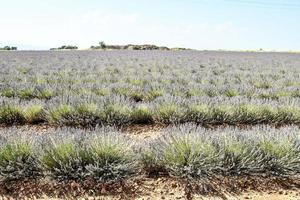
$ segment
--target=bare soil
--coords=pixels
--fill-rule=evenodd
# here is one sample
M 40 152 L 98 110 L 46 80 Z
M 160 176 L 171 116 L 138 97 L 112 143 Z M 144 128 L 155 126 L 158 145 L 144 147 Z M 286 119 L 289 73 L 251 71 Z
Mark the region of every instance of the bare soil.
M 134 199 L 141 200 L 164 199 L 207 199 L 216 200 L 221 199 L 236 200 L 242 199 L 265 200 L 263 199 L 274 200 L 286 199 L 293 200 L 300 199 L 300 180 L 284 180 L 287 182 L 281 182 L 277 179 L 264 179 L 256 177 L 245 177 L 237 179 L 234 178 L 225 180 L 216 180 L 209 184 L 200 183 L 196 184 L 192 184 L 191 190 L 187 190 L 187 184 L 171 178 L 162 177 L 156 178 L 139 177 L 126 182 L 108 185 L 98 184 L 89 181 L 78 183 L 74 182 L 62 183 L 53 182 L 50 180 L 32 181 L 13 183 L 6 185 L 1 185 L 0 190 L 0 199 L 100 199 Z M 233 184 L 229 186 L 226 182 L 230 182 Z

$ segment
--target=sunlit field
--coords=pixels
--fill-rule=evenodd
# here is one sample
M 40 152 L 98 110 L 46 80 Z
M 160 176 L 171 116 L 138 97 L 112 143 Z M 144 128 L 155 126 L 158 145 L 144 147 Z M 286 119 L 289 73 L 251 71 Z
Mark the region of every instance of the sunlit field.
M 178 182 L 183 185 L 185 197 L 189 199 L 197 191 L 209 192 L 216 187 L 213 183 L 230 191 L 242 191 L 243 184 L 236 187 L 229 184 L 237 179 L 258 181 L 244 184 L 252 189 L 259 183 L 266 183 L 266 188 L 273 184 L 283 183 L 287 186 L 299 184 L 300 164 L 300 55 L 289 53 L 272 53 L 203 51 L 22 51 L 16 52 L 0 52 L 0 122 L 1 126 L 0 149 L 0 180 L 3 188 L 7 188 L 8 193 L 24 185 L 45 183 L 50 184 L 79 184 L 85 192 L 80 192 L 71 187 L 70 191 L 76 191 L 73 197 L 83 193 L 89 195 L 97 194 L 110 189 L 117 193 L 122 193 L 140 180 L 161 178 Z M 99 187 L 90 190 L 91 185 Z M 123 188 L 121 192 L 114 188 Z

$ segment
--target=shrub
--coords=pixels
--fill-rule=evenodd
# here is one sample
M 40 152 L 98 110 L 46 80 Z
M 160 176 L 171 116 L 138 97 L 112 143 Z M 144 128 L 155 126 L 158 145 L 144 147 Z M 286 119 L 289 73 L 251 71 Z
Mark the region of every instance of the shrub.
M 112 182 L 119 181 L 123 179 L 131 176 L 138 173 L 138 168 L 136 164 L 135 156 L 132 149 L 132 144 L 116 134 L 110 133 L 111 134 L 100 135 L 93 138 L 89 140 L 89 144 L 87 148 L 87 151 L 91 160 L 90 164 L 86 166 L 88 176 L 98 182 Z
M 39 99 L 44 99 L 48 100 L 52 98 L 54 96 L 54 92 L 52 90 L 48 89 L 36 89 L 35 92 L 35 97 Z
M 211 122 L 208 123 L 217 124 L 235 124 L 234 112 L 234 108 L 230 106 L 217 106 L 212 108 L 212 115 Z
M 263 164 L 263 167 L 264 173 L 279 176 L 293 175 L 299 173 L 300 171 L 300 155 L 299 157 L 300 150 L 299 142 L 298 144 L 294 141 L 287 138 L 282 138 L 279 140 L 272 138 L 273 139 L 262 140 L 262 141 L 258 143 L 259 148 L 262 152 L 262 153 L 265 157 Z
M 269 82 L 265 80 L 264 81 L 256 82 L 253 83 L 253 84 L 256 88 L 263 89 L 268 89 L 272 87 L 272 84 Z
M 69 117 L 73 111 L 72 107 L 70 105 L 62 104 L 55 107 L 48 108 L 47 115 L 47 120 L 51 123 L 63 125 L 67 125 L 72 125 L 72 123 L 70 124 L 69 119 Z
M 201 178 L 206 177 L 210 174 L 215 161 L 214 158 L 216 151 L 215 147 L 209 142 L 189 136 L 188 135 L 182 137 L 176 138 L 170 138 L 167 148 L 163 151 L 163 160 L 165 164 L 167 169 L 169 170 L 171 174 L 181 178 L 190 179 Z
M 188 98 L 196 96 L 203 96 L 204 94 L 205 93 L 201 90 L 196 88 L 193 88 L 189 90 L 186 92 L 186 97 Z
M 176 104 L 172 103 L 166 103 L 159 105 L 155 110 L 155 117 L 156 121 L 169 124 L 172 123 L 179 123 L 183 121 L 184 119 L 185 114 L 185 110 L 180 106 Z
M 144 167 L 149 173 L 154 172 L 158 174 L 166 170 L 171 175 L 189 180 L 194 179 L 201 179 L 212 178 L 216 176 L 249 175 L 260 175 L 292 177 L 300 173 L 300 158 L 299 154 L 300 150 L 300 144 L 297 129 L 281 129 L 257 127 L 249 130 L 242 131 L 238 129 L 227 128 L 223 129 L 211 130 L 204 129 L 190 124 L 168 128 L 165 134 L 150 144 L 142 157 Z
M 114 87 L 112 90 L 113 93 L 117 95 L 123 95 L 129 97 L 131 92 L 129 88 L 125 87 Z
M 45 121 L 44 116 L 43 107 L 39 105 L 32 105 L 34 106 L 29 106 L 24 109 L 23 112 L 26 123 L 33 124 L 35 124 L 40 123 Z
M 300 124 L 300 109 L 296 107 L 292 106 L 288 106 L 290 107 L 284 107 L 278 108 L 276 120 L 277 120 L 277 123 L 282 124 Z
M 127 94 L 125 95 L 130 98 L 136 102 L 140 102 L 143 101 L 144 98 L 144 94 L 140 91 L 132 91 Z
M 85 175 L 84 173 L 85 171 L 84 166 L 85 168 L 84 162 L 80 156 L 83 150 L 81 146 L 76 146 L 79 145 L 72 141 L 64 141 L 57 144 L 53 143 L 48 146 L 45 150 L 42 158 L 42 162 L 44 166 L 46 171 L 48 171 L 49 175 L 53 177 L 58 180 L 76 180 L 83 179 Z
M 218 167 L 214 169 L 216 174 L 220 174 L 224 176 L 230 176 L 234 175 L 235 176 L 239 175 L 252 174 L 250 173 L 256 174 L 261 170 L 262 166 L 263 160 L 259 160 L 261 157 L 258 148 L 253 147 L 255 146 L 251 140 L 239 135 L 224 134 L 224 136 L 219 138 L 220 149 L 219 162 Z
M 187 120 L 185 121 L 194 122 L 198 124 L 206 124 L 210 123 L 213 119 L 212 112 L 211 113 L 212 109 L 209 106 L 204 104 L 200 105 L 196 105 L 192 104 L 188 106 L 188 110 L 186 116 L 187 116 Z
M 104 108 L 103 116 L 104 122 L 108 124 L 109 125 L 122 125 L 130 122 L 131 120 L 131 109 L 126 105 L 122 105 L 118 103 L 109 103 L 111 104 L 107 104 Z
M 239 95 L 238 91 L 237 91 L 233 89 L 228 89 L 224 92 L 225 96 L 230 97 L 234 97 Z
M 145 146 L 145 144 L 142 146 L 141 147 L 139 155 L 140 155 L 139 160 L 144 172 L 149 176 L 155 176 L 164 175 L 168 174 L 165 164 L 163 162 L 160 154 L 156 152 L 155 151 L 154 145 L 156 145 L 158 144 L 154 142 L 148 146 Z
M 109 90 L 105 88 L 102 88 L 98 89 L 94 89 L 92 90 L 96 95 L 101 96 L 108 96 L 110 94 L 110 90 Z
M 145 100 L 150 101 L 152 101 L 158 97 L 163 96 L 165 93 L 166 92 L 162 89 L 152 89 L 146 93 L 145 96 Z
M 63 139 L 61 137 L 54 139 L 52 143 L 45 148 L 43 157 L 42 158 L 42 162 L 51 176 L 58 180 L 77 180 L 92 179 L 98 182 L 114 182 L 136 174 L 138 170 L 132 148 L 132 143 L 114 132 L 103 132 L 110 130 L 100 129 L 96 129 L 96 132 L 90 133 L 92 135 L 75 135 L 71 138 Z
M 6 88 L 2 89 L 0 93 L 1 95 L 2 96 L 10 98 L 15 96 L 15 91 L 13 89 L 9 88 Z
M 89 104 L 87 103 L 83 104 L 75 104 L 74 106 L 66 105 L 60 105 L 57 107 L 50 108 L 47 115 L 48 115 L 48 119 L 50 123 L 52 123 L 62 125 L 80 127 L 94 127 L 97 125 L 101 124 L 101 114 L 99 110 L 97 105 L 92 103 Z
M 21 108 L 17 107 L 18 106 L 8 105 L 0 105 L 0 124 L 12 125 L 15 124 L 22 124 L 25 122 L 25 118 L 22 112 Z
M 17 94 L 19 98 L 29 100 L 29 99 L 33 99 L 35 97 L 34 92 L 34 88 L 24 88 L 26 89 L 21 89 L 17 91 Z
M 91 126 L 95 127 L 98 124 L 100 124 L 100 120 L 98 106 L 95 104 L 83 104 L 81 105 L 76 105 L 75 108 L 75 113 L 73 118 L 77 126 L 88 127 L 86 126 Z
M 234 116 L 236 117 L 236 121 L 239 123 L 244 124 L 256 124 L 260 122 L 260 111 L 259 107 L 251 105 L 248 105 L 244 104 L 246 105 L 241 105 L 236 108 Z
M 136 107 L 135 107 L 132 112 L 131 117 L 132 115 L 132 121 L 135 123 L 141 124 L 145 124 L 152 123 L 153 121 L 153 115 L 150 109 L 147 105 L 140 105 Z
M 42 176 L 42 172 L 41 167 L 39 162 L 34 148 L 33 141 L 20 141 L 19 138 L 15 138 L 14 141 L 10 141 L 10 143 L 5 143 L 1 145 L 0 150 L 0 173 L 1 181 L 7 182 L 9 181 L 13 181 L 27 179 L 35 179 Z

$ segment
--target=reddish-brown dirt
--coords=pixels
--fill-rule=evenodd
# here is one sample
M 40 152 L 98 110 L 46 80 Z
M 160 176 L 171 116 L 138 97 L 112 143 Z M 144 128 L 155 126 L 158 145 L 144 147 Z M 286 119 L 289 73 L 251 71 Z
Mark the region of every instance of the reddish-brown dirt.
M 87 182 L 79 184 L 74 182 L 66 183 L 56 183 L 48 180 L 44 180 L 37 182 L 29 182 L 17 183 L 10 185 L 1 186 L 0 191 L 0 199 L 100 199 L 119 199 L 117 200 L 128 199 L 146 200 L 167 199 L 171 200 L 176 199 L 180 200 L 189 199 L 186 188 L 186 184 L 170 178 L 152 178 L 140 177 L 134 180 L 131 180 L 124 184 L 108 185 L 95 184 Z M 209 186 L 193 186 L 190 198 L 191 199 L 201 200 L 199 199 L 216 200 L 222 199 L 235 200 L 249 199 L 256 200 L 287 200 L 285 199 L 293 200 L 300 199 L 300 189 L 296 187 L 285 188 L 284 185 L 272 181 L 270 182 L 260 179 L 243 179 L 240 181 L 232 180 L 233 185 L 230 185 L 222 187 L 221 182 L 217 182 L 211 189 Z M 245 188 L 235 188 L 234 184 L 245 184 Z M 250 184 L 259 184 L 255 190 L 251 188 L 256 186 Z

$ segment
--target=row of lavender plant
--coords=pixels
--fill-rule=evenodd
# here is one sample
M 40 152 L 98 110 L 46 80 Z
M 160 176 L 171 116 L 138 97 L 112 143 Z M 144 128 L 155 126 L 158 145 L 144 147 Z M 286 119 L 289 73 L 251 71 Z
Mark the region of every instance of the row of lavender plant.
M 211 98 L 196 98 L 185 100 L 187 99 L 170 96 L 159 98 L 152 102 L 144 103 L 137 103 L 129 99 L 119 96 L 99 97 L 95 96 L 72 98 L 66 95 L 64 98 L 56 98 L 51 100 L 46 103 L 42 101 L 20 102 L 20 101 L 3 98 L 0 104 L 0 124 L 8 125 L 19 124 L 35 124 L 44 123 L 62 126 L 87 127 L 94 127 L 98 125 L 115 125 L 119 126 L 133 124 L 150 124 L 154 123 L 173 124 L 192 122 L 203 125 L 216 125 L 227 124 L 231 125 L 246 124 L 250 125 L 261 124 L 267 124 L 282 125 L 289 124 L 300 125 L 300 102 L 295 100 L 283 99 L 279 101 L 265 100 L 250 100 L 246 98 L 225 98 L 221 97 Z
M 299 129 L 293 126 L 277 129 L 264 126 L 255 127 L 247 130 L 242 130 L 235 128 L 229 128 L 213 130 L 204 129 L 193 124 L 187 124 L 179 126 L 168 127 L 160 137 L 146 141 L 138 141 L 111 127 L 99 128 L 90 131 L 74 129 L 59 129 L 54 132 L 42 134 L 32 133 L 24 134 L 23 129 L 11 128 L 5 130 L 0 139 L 0 177 L 2 182 L 17 181 L 27 179 L 40 179 L 48 177 L 58 181 L 77 180 L 92 180 L 96 182 L 114 182 L 143 174 L 172 176 L 182 179 L 204 180 L 218 176 L 239 176 L 243 175 L 254 176 L 270 176 L 298 178 L 300 171 L 300 148 Z

